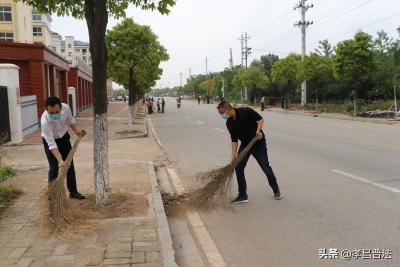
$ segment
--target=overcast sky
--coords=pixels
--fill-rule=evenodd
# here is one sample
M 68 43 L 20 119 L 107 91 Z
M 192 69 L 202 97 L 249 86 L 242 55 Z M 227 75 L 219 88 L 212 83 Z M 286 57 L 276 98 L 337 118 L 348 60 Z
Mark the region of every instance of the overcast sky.
M 232 48 L 234 64 L 240 64 L 240 35 L 247 31 L 249 36 L 248 46 L 252 48 L 252 53 L 249 57 L 249 62 L 269 52 L 278 54 L 281 58 L 291 52 L 300 53 L 301 47 L 300 30 L 292 25 L 301 18 L 299 12 L 292 9 L 298 2 L 293 0 L 198 0 L 178 0 L 169 15 L 160 15 L 156 12 L 144 11 L 131 7 L 127 11 L 127 16 L 133 18 L 137 23 L 150 25 L 168 51 L 171 60 L 161 65 L 165 72 L 157 85 L 162 87 L 180 85 L 180 79 L 179 73 L 183 72 L 183 82 L 189 75 L 189 67 L 192 74 L 205 73 L 205 57 L 209 58 L 209 71 L 219 71 L 229 66 L 229 49 Z M 388 32 L 390 36 L 397 38 L 396 28 L 400 25 L 400 0 L 308 0 L 308 4 L 315 5 L 307 13 L 307 20 L 314 21 L 307 31 L 307 52 L 312 51 L 317 45 L 318 40 L 327 39 L 333 44 L 350 37 L 359 29 L 373 34 L 382 29 Z M 73 35 L 79 40 L 88 41 L 88 35 L 85 21 L 79 21 L 69 17 L 53 17 L 52 30 L 64 35 Z M 109 20 L 109 29 L 117 23 L 113 18 Z

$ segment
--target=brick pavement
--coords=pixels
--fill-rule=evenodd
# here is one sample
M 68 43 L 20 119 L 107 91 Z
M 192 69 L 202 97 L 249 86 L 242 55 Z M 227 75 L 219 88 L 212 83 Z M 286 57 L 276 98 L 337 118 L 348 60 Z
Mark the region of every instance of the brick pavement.
M 152 193 L 147 160 L 160 160 L 162 153 L 150 138 L 140 139 L 122 139 L 109 141 L 110 173 L 110 181 L 113 192 L 126 192 L 147 197 L 149 206 L 145 212 L 136 214 L 130 217 L 97 220 L 96 229 L 77 239 L 67 239 L 59 236 L 53 232 L 42 228 L 40 224 L 40 203 L 42 192 L 47 184 L 47 168 L 18 174 L 14 181 L 23 193 L 12 205 L 0 213 L 0 266 L 139 266 L 143 267 L 162 266 L 162 258 L 160 238 L 158 234 L 158 225 L 151 199 Z M 86 194 L 93 192 L 92 157 L 92 143 L 89 138 L 80 144 L 75 160 L 79 190 Z M 20 164 L 41 163 L 46 164 L 41 145 L 6 148 L 10 156 L 8 160 L 18 159 Z M 121 114 L 121 110 L 114 107 Z

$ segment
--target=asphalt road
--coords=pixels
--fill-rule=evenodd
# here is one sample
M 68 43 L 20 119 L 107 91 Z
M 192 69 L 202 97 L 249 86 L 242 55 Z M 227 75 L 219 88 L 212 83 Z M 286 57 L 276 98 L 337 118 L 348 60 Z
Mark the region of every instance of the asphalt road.
M 276 201 L 264 175 L 255 160 L 251 158 L 246 168 L 246 176 L 248 184 L 249 204 L 235 204 L 233 211 L 218 209 L 211 212 L 202 212 L 201 217 L 228 266 L 371 266 L 400 266 L 400 125 L 384 125 L 270 112 L 261 112 L 265 120 L 264 132 L 266 133 L 270 163 L 277 177 L 284 199 Z M 183 100 L 181 109 L 177 111 L 175 99 L 166 99 L 166 113 L 153 115 L 153 123 L 159 137 L 186 187 L 193 186 L 194 176 L 198 172 L 226 164 L 230 157 L 230 139 L 223 120 L 217 113 L 214 105 L 199 105 L 195 102 Z M 340 252 L 346 249 L 353 251 L 363 249 L 363 258 L 383 256 L 376 251 L 369 253 L 368 249 L 392 250 L 392 259 L 341 259 Z M 335 248 L 339 252 L 338 259 L 320 259 L 319 249 L 333 249 L 331 256 L 336 257 Z

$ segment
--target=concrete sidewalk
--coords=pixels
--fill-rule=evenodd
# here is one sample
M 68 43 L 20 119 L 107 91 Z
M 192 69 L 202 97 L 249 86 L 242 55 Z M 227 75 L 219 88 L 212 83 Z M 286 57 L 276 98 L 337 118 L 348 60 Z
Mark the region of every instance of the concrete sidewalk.
M 34 145 L 10 147 L 5 148 L 4 162 L 21 170 L 13 180 L 24 193 L 9 207 L 0 213 L 0 266 L 169 266 L 175 266 L 171 237 L 157 184 L 154 166 L 163 165 L 164 156 L 152 138 L 148 138 L 144 116 L 140 111 L 135 126 L 122 136 L 119 132 L 127 130 L 127 105 L 112 102 L 109 107 L 109 163 L 110 181 L 113 194 L 123 197 L 122 208 L 113 203 L 113 208 L 122 210 L 116 218 L 111 211 L 111 215 L 97 220 L 98 226 L 94 231 L 87 233 L 80 239 L 67 240 L 60 238 L 53 232 L 41 228 L 39 219 L 41 195 L 47 184 L 47 163 L 39 137 L 33 140 Z M 78 122 L 88 123 L 88 135 L 79 146 L 74 160 L 79 191 L 87 195 L 94 193 L 93 176 L 93 147 L 90 117 L 78 117 Z M 90 199 L 84 201 L 70 200 L 69 203 L 74 207 L 90 205 Z

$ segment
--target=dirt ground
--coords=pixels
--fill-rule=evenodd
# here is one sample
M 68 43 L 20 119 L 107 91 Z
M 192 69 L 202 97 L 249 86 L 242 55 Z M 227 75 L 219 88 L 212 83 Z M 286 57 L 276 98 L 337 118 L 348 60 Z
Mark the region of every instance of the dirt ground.
M 100 207 L 96 206 L 95 201 L 95 195 L 91 194 L 87 195 L 85 200 L 79 200 L 69 199 L 67 203 L 70 209 L 79 213 L 85 213 L 86 215 L 85 220 L 93 220 L 109 218 L 125 218 L 135 216 L 147 216 L 148 210 L 147 210 L 149 205 L 147 199 L 146 195 L 142 194 L 122 193 L 113 193 L 112 196 L 112 204 L 106 207 Z

